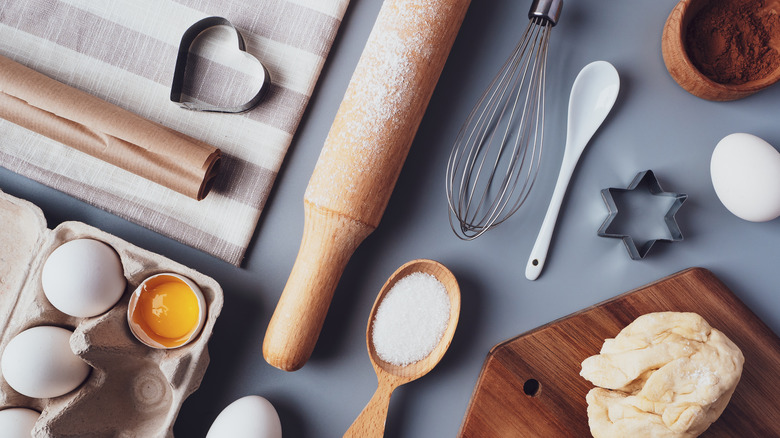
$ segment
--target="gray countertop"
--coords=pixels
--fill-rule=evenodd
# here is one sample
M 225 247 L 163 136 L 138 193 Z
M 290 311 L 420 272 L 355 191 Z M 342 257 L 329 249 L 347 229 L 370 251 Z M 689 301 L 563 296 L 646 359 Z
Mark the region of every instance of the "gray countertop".
M 661 31 L 675 0 L 648 2 L 583 0 L 565 2 L 559 24 L 553 30 L 549 56 L 545 155 L 536 185 L 525 206 L 507 222 L 471 243 L 459 240 L 449 228 L 444 187 L 445 166 L 454 137 L 472 105 L 517 42 L 527 22 L 528 0 L 473 1 L 419 130 L 384 217 L 378 229 L 357 249 L 342 278 L 316 348 L 305 368 L 289 374 L 265 363 L 261 351 L 265 329 L 295 259 L 303 230 L 303 193 L 332 121 L 380 7 L 380 1 L 352 0 L 322 76 L 283 166 L 243 266 L 237 268 L 0 168 L 0 189 L 40 205 L 51 227 L 65 220 L 82 221 L 203 272 L 221 282 L 226 300 L 210 343 L 211 362 L 200 389 L 185 401 L 174 429 L 177 437 L 203 437 L 214 418 L 227 404 L 244 395 L 255 394 L 268 398 L 279 412 L 285 437 L 341 437 L 376 389 L 376 379 L 366 351 L 365 330 L 370 309 L 383 282 L 400 265 L 415 258 L 431 258 L 448 265 L 460 282 L 463 308 L 452 345 L 440 365 L 424 378 L 397 389 L 391 400 L 386 433 L 387 437 L 451 437 L 457 434 L 484 359 L 493 345 L 553 320 L 691 266 L 710 269 L 775 332 L 780 332 L 778 249 L 780 245 L 780 222 L 750 223 L 731 215 L 717 199 L 709 177 L 710 156 L 719 139 L 733 132 L 750 132 L 777 146 L 780 142 L 777 120 L 780 85 L 739 101 L 719 103 L 699 99 L 682 90 L 665 70 L 660 49 Z M 611 62 L 620 72 L 622 88 L 613 112 L 588 146 L 570 183 L 545 269 L 538 281 L 527 281 L 522 273 L 551 195 L 563 152 L 569 89 L 577 73 L 586 63 L 601 59 Z M 595 235 L 607 212 L 599 191 L 607 187 L 626 187 L 638 171 L 652 169 L 665 189 L 690 195 L 676 216 L 685 238 L 682 242 L 656 244 L 644 260 L 632 261 L 620 241 Z

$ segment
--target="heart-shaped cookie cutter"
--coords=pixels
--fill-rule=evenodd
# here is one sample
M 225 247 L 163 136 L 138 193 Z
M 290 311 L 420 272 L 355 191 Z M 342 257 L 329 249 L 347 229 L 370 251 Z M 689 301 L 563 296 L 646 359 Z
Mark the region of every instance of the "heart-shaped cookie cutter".
M 230 113 L 238 113 L 250 110 L 260 102 L 270 87 L 270 74 L 264 65 L 258 60 L 254 58 L 262 68 L 261 86 L 257 93 L 248 101 L 240 105 L 228 107 L 223 107 L 201 102 L 187 101 L 182 101 L 182 92 L 184 84 L 185 74 L 191 47 L 197 37 L 206 30 L 216 26 L 226 26 L 233 29 L 237 37 L 239 50 L 246 53 L 245 44 L 243 37 L 236 27 L 228 20 L 222 17 L 212 16 L 198 21 L 186 30 L 182 37 L 178 52 L 171 89 L 170 100 L 185 109 L 200 111 Z

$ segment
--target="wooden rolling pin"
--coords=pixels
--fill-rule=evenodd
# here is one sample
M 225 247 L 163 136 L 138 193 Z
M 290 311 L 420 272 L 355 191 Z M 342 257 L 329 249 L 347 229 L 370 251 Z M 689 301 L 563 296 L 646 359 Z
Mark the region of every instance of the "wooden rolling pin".
M 305 222 L 301 246 L 290 276 L 265 334 L 263 353 L 268 363 L 283 370 L 294 371 L 303 366 L 313 351 L 334 292 L 347 262 L 360 243 L 378 226 L 417 130 L 471 0 L 385 0 L 350 82 L 325 143 L 304 196 Z

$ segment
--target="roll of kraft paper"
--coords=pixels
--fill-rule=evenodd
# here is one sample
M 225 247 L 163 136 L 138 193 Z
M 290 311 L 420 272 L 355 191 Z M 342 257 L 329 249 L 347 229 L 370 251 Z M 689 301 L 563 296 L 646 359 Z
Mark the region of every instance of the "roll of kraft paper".
M 0 117 L 169 188 L 200 201 L 206 196 L 216 175 L 221 154 L 217 148 L 134 114 L 108 102 L 59 82 L 0 55 Z
M 293 372 L 303 366 L 310 356 L 318 338 L 330 303 L 342 273 L 355 249 L 379 224 L 416 132 L 469 4 L 469 0 L 386 0 L 383 5 L 355 70 L 304 195 L 305 222 L 301 245 L 291 273 L 266 332 L 263 347 L 264 357 L 272 366 Z

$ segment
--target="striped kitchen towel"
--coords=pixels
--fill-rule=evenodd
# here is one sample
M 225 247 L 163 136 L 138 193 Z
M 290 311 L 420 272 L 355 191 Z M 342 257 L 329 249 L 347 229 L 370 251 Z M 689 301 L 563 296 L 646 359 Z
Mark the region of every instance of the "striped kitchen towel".
M 282 161 L 307 104 L 339 26 L 349 0 L 113 0 L 108 2 L 88 0 L 1 0 L 0 5 L 0 53 L 41 73 L 221 149 L 223 153 L 220 174 L 207 198 L 199 202 L 6 121 L 0 119 L 0 165 L 236 265 L 240 265 Z M 213 15 L 225 17 L 242 33 L 248 52 L 262 62 L 271 74 L 271 87 L 258 107 L 240 115 L 186 111 L 168 100 L 179 42 L 185 30 L 200 19 Z M 190 84 L 189 94 L 205 100 L 211 97 L 240 104 L 248 77 L 242 67 L 228 63 L 222 53 L 231 50 L 217 31 L 200 43 L 198 69 L 207 79 Z

